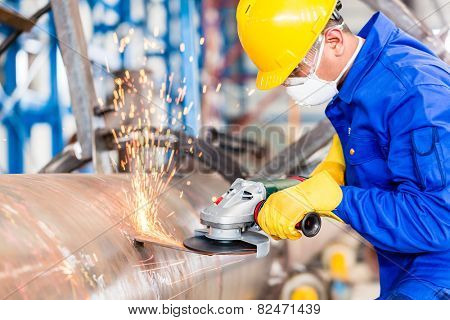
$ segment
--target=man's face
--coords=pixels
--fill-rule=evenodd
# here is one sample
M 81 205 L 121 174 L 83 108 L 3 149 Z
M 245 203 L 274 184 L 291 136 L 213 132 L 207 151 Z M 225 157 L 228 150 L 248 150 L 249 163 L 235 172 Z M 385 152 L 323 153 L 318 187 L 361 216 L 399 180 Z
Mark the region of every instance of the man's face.
M 324 48 L 320 63 L 318 66 L 316 73 L 319 78 L 326 81 L 332 81 L 336 80 L 341 72 L 344 68 L 351 56 L 349 48 L 350 39 L 353 35 L 346 33 L 338 28 L 334 28 L 325 32 L 324 37 Z
M 332 81 L 336 80 L 346 63 L 342 58 L 345 57 L 345 42 L 346 35 L 339 26 L 327 30 L 322 37 L 318 39 L 314 45 L 309 51 L 306 57 L 292 73 L 289 78 L 304 78 L 315 72 L 320 79 L 328 81 Z M 287 81 L 286 85 L 289 85 Z

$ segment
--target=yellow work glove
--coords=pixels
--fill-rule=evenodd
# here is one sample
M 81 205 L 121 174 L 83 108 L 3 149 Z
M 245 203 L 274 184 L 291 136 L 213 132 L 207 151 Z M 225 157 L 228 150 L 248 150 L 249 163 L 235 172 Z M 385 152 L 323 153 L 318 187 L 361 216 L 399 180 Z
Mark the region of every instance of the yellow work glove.
M 271 195 L 267 200 L 258 216 L 258 224 L 266 233 L 277 239 L 299 239 L 302 235 L 295 227 L 297 223 L 301 221 L 306 214 L 313 212 L 317 213 L 323 217 L 330 217 L 340 222 L 344 222 L 332 212 L 341 203 L 343 195 L 341 188 L 327 171 L 324 171 L 297 185 L 278 192 Z
M 314 170 L 311 174 L 311 178 L 312 177 L 323 171 L 327 171 L 339 185 L 343 186 L 345 183 L 345 178 L 344 178 L 346 166 L 342 146 L 339 138 L 336 133 L 333 137 L 332 145 L 327 156 Z

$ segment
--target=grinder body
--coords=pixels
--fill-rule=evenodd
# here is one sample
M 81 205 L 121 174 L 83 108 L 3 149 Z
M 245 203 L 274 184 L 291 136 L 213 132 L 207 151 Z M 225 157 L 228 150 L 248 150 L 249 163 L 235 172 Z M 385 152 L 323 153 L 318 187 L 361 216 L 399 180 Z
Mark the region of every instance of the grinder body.
M 257 180 L 251 181 L 238 178 L 231 186 L 227 192 L 217 199 L 215 203 L 201 211 L 200 221 L 207 228 L 194 231 L 196 236 L 185 240 L 184 245 L 188 248 L 206 254 L 245 254 L 253 252 L 249 248 L 249 244 L 254 247 L 257 257 L 262 257 L 268 254 L 270 247 L 270 242 L 267 236 L 259 232 L 261 230 L 257 223 L 257 217 L 267 198 L 274 193 L 296 185 L 305 180 L 304 178 L 296 177 L 295 178 L 274 180 Z M 320 231 L 321 219 L 316 213 L 309 213 L 295 227 L 308 237 L 313 237 Z

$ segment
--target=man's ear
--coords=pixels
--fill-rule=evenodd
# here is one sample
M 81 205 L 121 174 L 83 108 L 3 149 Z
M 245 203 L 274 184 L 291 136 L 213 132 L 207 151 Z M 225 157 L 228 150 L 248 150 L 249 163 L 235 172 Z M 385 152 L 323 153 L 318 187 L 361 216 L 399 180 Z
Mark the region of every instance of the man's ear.
M 331 29 L 325 33 L 325 43 L 332 49 L 335 56 L 339 57 L 343 55 L 345 51 L 344 44 L 344 38 L 343 31 L 339 29 Z

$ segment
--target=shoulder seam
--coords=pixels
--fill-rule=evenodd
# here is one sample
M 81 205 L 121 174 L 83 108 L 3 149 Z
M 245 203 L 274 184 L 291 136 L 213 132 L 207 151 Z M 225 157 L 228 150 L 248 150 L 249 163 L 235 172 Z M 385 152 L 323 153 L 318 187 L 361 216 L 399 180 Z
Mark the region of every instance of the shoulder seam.
M 404 79 L 398 74 L 399 70 L 396 69 L 398 68 L 393 68 L 392 66 L 386 65 L 386 63 L 382 60 L 384 59 L 380 59 L 380 61 L 386 69 L 388 69 L 400 82 L 403 86 L 405 90 L 406 90 L 412 87 L 411 83 L 405 83 L 406 79 Z M 383 58 L 389 60 L 390 64 L 393 65 L 394 65 L 390 58 L 385 55 Z

